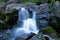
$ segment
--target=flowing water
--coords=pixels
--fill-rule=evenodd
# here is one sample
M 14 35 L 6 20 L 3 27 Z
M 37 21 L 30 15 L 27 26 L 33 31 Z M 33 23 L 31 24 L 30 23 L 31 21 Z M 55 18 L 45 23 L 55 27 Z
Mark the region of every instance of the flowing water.
M 21 19 L 23 23 L 23 27 L 17 30 L 20 31 L 22 30 L 26 33 L 32 33 L 30 32 L 37 34 L 38 34 L 38 30 L 36 24 L 36 17 L 35 19 L 36 15 L 35 16 L 36 12 L 33 12 L 33 17 L 31 18 L 29 18 L 29 13 L 25 8 L 21 8 L 21 10 L 19 14 L 19 22 L 20 20 Z
M 25 8 L 22 7 L 21 9 L 19 9 L 19 13 L 18 16 L 20 17 L 18 18 L 18 24 L 17 27 L 13 30 L 13 32 L 11 33 L 10 38 L 8 40 L 15 40 L 16 36 L 18 36 L 19 34 L 26 33 L 26 34 L 35 33 L 35 34 L 38 34 L 39 30 L 37 29 L 37 26 L 36 26 L 36 18 L 35 17 L 36 17 L 36 12 L 33 12 L 33 17 L 32 18 L 29 18 L 29 12 Z M 20 27 L 20 24 L 22 27 Z M 22 22 L 20 23 L 20 22 Z M 22 24 L 21 23 L 22 23 Z
M 20 35 L 24 34 L 30 34 L 31 33 L 38 34 L 39 30 L 37 29 L 36 20 L 36 12 L 32 11 L 33 16 L 31 17 L 33 18 L 29 18 L 29 12 L 23 7 L 19 9 L 19 15 L 18 13 L 19 18 L 18 19 L 18 23 L 16 27 L 17 28 L 14 28 L 9 37 L 7 40 L 15 40 L 18 35 L 22 36 Z M 44 35 L 43 36 L 47 37 L 51 40 L 55 40 L 53 39 L 47 35 L 42 34 Z M 23 38 L 24 38 L 24 37 L 23 36 Z

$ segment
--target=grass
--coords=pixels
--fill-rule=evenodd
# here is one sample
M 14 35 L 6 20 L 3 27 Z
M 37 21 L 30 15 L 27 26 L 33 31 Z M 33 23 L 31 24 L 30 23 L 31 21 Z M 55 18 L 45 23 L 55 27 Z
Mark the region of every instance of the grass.
M 0 2 L 8 2 L 10 0 L 0 0 Z
M 36 2 L 40 0 L 21 0 L 22 3 L 31 2 Z

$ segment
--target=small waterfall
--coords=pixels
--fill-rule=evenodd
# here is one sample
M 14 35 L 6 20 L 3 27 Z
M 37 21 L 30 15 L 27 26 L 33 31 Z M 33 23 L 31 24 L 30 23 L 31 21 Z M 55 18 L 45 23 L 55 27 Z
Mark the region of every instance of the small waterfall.
M 19 31 L 23 31 L 28 34 L 33 33 L 38 34 L 39 31 L 38 30 L 36 25 L 36 21 L 35 16 L 36 18 L 36 12 L 33 12 L 33 17 L 31 18 L 29 18 L 29 14 L 27 10 L 25 8 L 21 8 L 21 11 L 19 11 L 19 20 L 18 18 L 19 22 L 21 19 L 23 22 L 23 27 L 16 29 Z
M 37 29 L 36 20 L 36 12 L 34 11 L 31 13 L 33 14 L 32 18 L 29 18 L 29 13 L 23 6 L 20 10 L 19 8 L 19 11 L 18 18 L 19 16 L 18 21 L 18 26 L 17 24 L 16 28 L 13 29 L 8 39 L 6 40 L 16 40 L 14 39 L 18 36 L 22 36 L 22 34 L 30 34 L 31 33 L 38 34 L 39 30 Z M 42 35 L 49 38 L 49 40 L 55 40 L 53 39 L 47 35 L 43 35 L 45 34 Z M 20 25 L 21 25 L 21 26 L 20 27 Z M 23 38 L 24 38 L 24 37 L 23 36 Z
M 22 21 L 26 20 L 29 16 L 29 14 L 27 10 L 23 7 L 20 9 L 19 10 L 19 15 L 18 13 L 19 19 L 18 17 L 18 22 L 21 21 Z
M 28 18 L 28 19 L 24 21 L 23 28 L 25 29 L 22 29 L 26 32 L 24 33 L 33 33 L 38 34 L 39 31 L 38 30 L 36 24 L 36 18 L 35 20 L 36 14 L 35 16 L 36 12 L 33 12 L 33 18 Z
M 35 33 L 35 34 L 38 34 L 39 30 L 37 29 L 37 26 L 36 26 L 36 19 L 35 18 L 36 17 L 36 12 L 33 12 L 33 17 L 32 18 L 29 18 L 29 12 L 25 8 L 21 8 L 21 10 L 19 9 L 19 13 L 18 16 L 20 17 L 18 18 L 18 25 L 16 26 L 16 28 L 14 28 L 9 38 L 8 38 L 8 40 L 15 40 L 15 39 L 18 35 L 21 35 L 25 33 L 25 34 Z M 22 27 L 19 26 L 19 25 L 22 25 Z M 20 23 L 20 22 L 22 22 Z M 22 23 L 22 24 L 21 24 Z

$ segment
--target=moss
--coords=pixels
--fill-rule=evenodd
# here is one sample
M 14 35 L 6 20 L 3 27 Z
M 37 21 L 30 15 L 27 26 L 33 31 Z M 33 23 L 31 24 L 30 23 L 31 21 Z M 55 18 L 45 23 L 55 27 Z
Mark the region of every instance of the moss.
M 4 30 L 8 28 L 8 25 L 0 23 L 0 30 Z
M 1 23 L 3 24 L 0 23 L 0 29 L 2 30 L 6 29 L 10 29 L 14 27 L 12 26 L 16 23 L 17 19 L 16 15 L 18 14 L 16 10 L 17 9 L 13 9 L 12 8 L 11 13 L 5 13 L 5 11 L 3 10 L 0 16 L 0 20 L 4 21 L 5 24 Z
M 0 15 L 0 20 L 4 20 L 5 18 L 5 14 L 6 14 L 4 10 L 3 10 Z
M 5 18 L 4 14 L 3 16 L 2 14 L 0 17 L 0 20 L 4 20 Z
M 60 31 L 59 32 L 60 28 L 60 18 L 59 18 L 55 16 L 54 16 L 50 18 L 49 21 L 49 25 L 53 27 L 56 31 L 57 32 L 59 33 Z
M 40 40 L 47 40 L 42 36 L 41 35 Z
M 48 0 L 21 0 L 21 3 L 32 2 L 42 2 L 44 3 Z
M 48 26 L 48 27 L 42 29 L 42 32 L 53 37 L 53 38 L 57 38 L 57 32 L 51 26 Z M 52 35 L 53 35 L 53 36 Z
M 11 14 L 15 14 L 16 10 L 17 12 L 16 8 L 12 8 L 14 9 L 11 9 L 10 13 L 11 11 Z
M 60 27 L 60 20 L 56 20 L 58 21 L 54 23 L 54 25 L 57 29 L 58 28 Z
M 5 15 L 6 14 L 4 9 L 3 11 L 2 9 L 2 15 Z
M 0 2 L 8 2 L 10 0 L 0 0 Z
M 16 22 L 18 18 L 18 14 L 17 16 L 18 12 L 14 7 L 11 11 L 11 13 L 7 14 L 6 15 L 5 21 L 6 23 L 7 24 L 11 26 L 13 26 Z
M 9 18 L 9 16 L 5 16 L 7 17 L 3 20 L 6 22 L 8 22 Z

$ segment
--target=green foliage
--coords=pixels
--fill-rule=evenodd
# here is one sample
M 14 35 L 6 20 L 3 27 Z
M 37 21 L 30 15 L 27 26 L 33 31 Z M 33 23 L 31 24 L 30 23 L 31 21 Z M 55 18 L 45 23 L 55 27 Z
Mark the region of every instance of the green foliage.
M 59 30 L 60 26 L 60 19 L 57 19 L 56 22 L 52 23 L 52 27 L 53 26 L 57 29 L 58 28 Z
M 46 0 L 38 0 L 38 2 L 46 3 L 48 1 Z
M 9 18 L 9 16 L 5 16 L 7 17 L 3 20 L 6 22 L 8 22 Z
M 45 0 L 21 0 L 22 3 L 31 2 L 41 2 L 45 3 L 47 1 Z
M 50 14 L 53 8 L 54 8 L 54 4 L 55 0 L 50 0 L 49 8 L 49 12 Z
M 0 16 L 0 20 L 1 20 L 5 19 L 5 11 L 4 10 L 0 13 L 1 15 Z
M 16 8 L 12 8 L 14 9 L 11 9 L 10 13 L 11 11 L 11 14 L 14 14 L 16 12 Z
M 58 36 L 57 37 L 57 32 L 50 26 L 47 27 L 42 29 L 42 32 L 46 34 L 51 36 L 53 38 L 57 38 Z
M 6 14 L 4 9 L 3 11 L 2 9 L 2 15 L 5 15 Z
M 0 30 L 4 30 L 8 28 L 8 25 L 0 23 Z
M 16 10 L 17 11 L 16 9 L 12 9 L 11 12 L 12 13 L 7 13 L 3 10 L 0 16 L 0 20 L 1 20 L 5 23 L 0 23 L 0 29 L 2 30 L 10 28 L 13 28 L 11 27 L 15 24 L 13 23 L 16 23 L 17 17 L 13 15 L 16 15 L 17 14 Z
M 41 35 L 40 40 L 47 40 L 42 36 Z
M 49 24 L 50 25 L 57 31 L 57 28 L 59 31 L 60 25 L 60 18 L 55 16 L 52 17 L 48 20 L 50 21 Z
M 50 33 L 55 32 L 52 27 L 45 27 L 47 28 L 43 28 L 43 32 L 47 34 L 52 34 Z
M 0 15 L 0 20 L 4 20 L 5 18 L 5 16 L 4 15 Z
M 10 0 L 0 0 L 0 2 L 8 2 Z

